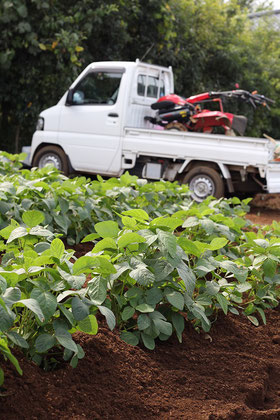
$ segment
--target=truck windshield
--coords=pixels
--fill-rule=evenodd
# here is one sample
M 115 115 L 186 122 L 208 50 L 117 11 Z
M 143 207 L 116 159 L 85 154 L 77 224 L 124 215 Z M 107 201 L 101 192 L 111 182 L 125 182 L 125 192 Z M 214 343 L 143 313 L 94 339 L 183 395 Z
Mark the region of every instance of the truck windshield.
M 101 71 L 99 72 L 94 72 L 87 74 L 75 88 L 73 94 L 73 104 L 77 105 L 92 104 L 104 104 L 111 105 L 116 103 L 118 96 L 119 87 L 123 72 L 109 72 Z

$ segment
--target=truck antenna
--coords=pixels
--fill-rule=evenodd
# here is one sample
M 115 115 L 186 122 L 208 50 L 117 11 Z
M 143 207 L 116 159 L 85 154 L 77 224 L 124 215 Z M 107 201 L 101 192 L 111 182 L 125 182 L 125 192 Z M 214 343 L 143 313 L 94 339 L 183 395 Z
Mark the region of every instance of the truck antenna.
M 152 43 L 152 45 L 147 49 L 145 53 L 142 57 L 140 61 L 142 62 L 144 59 L 148 54 L 154 46 L 154 43 Z

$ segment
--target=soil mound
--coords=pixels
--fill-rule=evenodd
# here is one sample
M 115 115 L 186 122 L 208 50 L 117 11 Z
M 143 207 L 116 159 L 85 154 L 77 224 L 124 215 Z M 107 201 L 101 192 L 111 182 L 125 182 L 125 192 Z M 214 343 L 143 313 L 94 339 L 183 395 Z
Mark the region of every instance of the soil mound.
M 212 328 L 209 334 L 195 332 L 191 325 L 187 325 L 183 338 L 183 343 L 179 344 L 175 337 L 166 342 L 159 342 L 154 351 L 128 345 L 121 340 L 117 331 L 111 332 L 103 324 L 96 336 L 76 335 L 74 340 L 81 344 L 86 354 L 75 370 L 66 364 L 56 371 L 45 372 L 19 355 L 24 377 L 18 376 L 11 365 L 6 364 L 5 372 L 6 376 L 5 389 L 1 389 L 0 408 L 0 418 L 4 420 L 35 419 L 71 419 L 75 420 L 88 419 L 197 419 L 219 420 L 242 419 L 248 420 L 280 419 L 280 311 L 272 310 L 267 313 L 267 325 L 253 326 L 245 317 L 230 315 L 226 317 L 222 314 Z

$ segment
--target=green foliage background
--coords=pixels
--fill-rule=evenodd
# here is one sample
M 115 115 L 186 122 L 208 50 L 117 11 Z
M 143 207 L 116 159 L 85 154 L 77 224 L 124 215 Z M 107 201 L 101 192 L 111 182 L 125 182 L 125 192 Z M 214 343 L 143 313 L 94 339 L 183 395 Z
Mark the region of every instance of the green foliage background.
M 37 116 L 41 110 L 55 104 L 84 67 L 92 61 L 111 60 L 133 60 L 144 57 L 145 61 L 167 66 L 172 64 L 175 75 L 176 92 L 186 97 L 206 90 L 233 89 L 237 81 L 242 89 L 256 90 L 277 101 L 270 113 L 264 109 L 252 110 L 246 105 L 229 104 L 227 110 L 245 114 L 249 117 L 248 135 L 261 136 L 264 132 L 276 138 L 280 138 L 279 126 L 280 114 L 278 95 L 280 88 L 280 50 L 279 25 L 274 17 L 252 20 L 247 16 L 255 2 L 251 0 L 144 0 L 45 0 L 0 0 L 0 26 L 1 30 L 0 49 L 0 120 L 1 149 L 13 152 L 25 144 L 30 144 Z

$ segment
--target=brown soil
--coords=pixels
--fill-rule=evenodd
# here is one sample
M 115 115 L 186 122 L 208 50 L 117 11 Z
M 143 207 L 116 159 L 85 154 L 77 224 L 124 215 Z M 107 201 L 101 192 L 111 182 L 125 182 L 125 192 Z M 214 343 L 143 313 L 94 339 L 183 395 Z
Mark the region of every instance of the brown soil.
M 174 336 L 169 342 L 159 343 L 154 352 L 138 347 L 132 347 L 121 341 L 117 332 L 111 332 L 103 325 L 96 336 L 76 335 L 75 340 L 81 344 L 87 356 L 80 361 L 76 370 L 65 364 L 61 369 L 46 373 L 20 356 L 20 362 L 24 372 L 24 377 L 18 376 L 10 365 L 6 366 L 5 390 L 2 390 L 0 418 L 4 420 L 33 419 L 140 419 L 195 419 L 223 420 L 236 419 L 255 420 L 280 418 L 280 312 L 272 309 L 267 315 L 267 326 L 254 327 L 245 317 L 221 315 L 211 330 L 210 336 L 203 333 L 197 334 L 189 324 L 180 345 Z
M 146 419 L 227 420 L 240 419 L 249 420 L 280 419 L 280 310 L 267 311 L 267 326 L 254 327 L 245 317 L 221 314 L 211 330 L 210 335 L 195 332 L 191 325 L 187 325 L 181 345 L 175 337 L 166 342 L 159 342 L 154 351 L 128 345 L 121 340 L 117 331 L 111 332 L 101 320 L 100 329 L 96 337 L 79 334 L 74 337 L 77 343 L 81 344 L 86 354 L 75 370 L 65 363 L 57 371 L 45 372 L 24 358 L 21 354 L 17 353 L 25 375 L 20 378 L 10 363 L 5 363 L 5 385 L 0 391 L 0 419 L 11 420 L 60 419 L 75 420 L 88 419 L 139 420 Z M 274 220 L 280 221 L 280 211 L 257 208 L 247 217 L 256 223 L 267 224 Z M 4 365 L 0 357 L 0 366 Z

